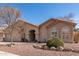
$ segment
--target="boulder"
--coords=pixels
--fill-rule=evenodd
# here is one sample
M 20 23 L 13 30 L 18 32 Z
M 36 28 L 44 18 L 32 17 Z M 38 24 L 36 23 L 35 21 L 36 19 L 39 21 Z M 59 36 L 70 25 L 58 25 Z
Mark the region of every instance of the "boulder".
M 48 50 L 49 48 L 49 47 L 45 45 L 44 47 L 43 45 L 43 49 Z
M 51 47 L 50 50 L 56 50 L 56 48 L 55 47 Z
M 59 47 L 58 46 L 56 50 L 61 51 L 65 50 L 64 49 L 64 47 L 60 46 Z
M 33 47 L 35 48 L 39 48 L 39 49 L 43 48 L 39 45 L 34 44 Z
M 79 53 L 79 49 L 73 49 L 72 52 L 74 52 Z

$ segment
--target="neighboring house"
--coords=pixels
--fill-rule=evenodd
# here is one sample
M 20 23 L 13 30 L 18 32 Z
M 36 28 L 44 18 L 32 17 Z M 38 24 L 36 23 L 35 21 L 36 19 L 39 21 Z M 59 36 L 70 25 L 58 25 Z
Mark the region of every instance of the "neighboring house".
M 51 18 L 53 19 L 50 19 L 43 23 L 38 26 L 31 24 L 20 19 L 16 22 L 13 32 L 12 31 L 12 40 L 15 41 L 22 42 L 20 41 L 26 42 L 27 41 L 31 42 L 36 41 L 41 42 L 45 42 L 53 36 L 53 37 L 57 37 L 63 39 L 64 42 L 73 42 L 74 40 L 74 33 L 73 35 L 74 31 L 73 33 L 76 24 L 74 22 L 62 19 L 57 19 Z M 10 28 L 10 26 L 6 28 L 4 32 L 5 32 L 4 35 L 5 35 L 5 39 L 2 41 L 10 41 L 10 37 L 11 33 L 8 32 L 8 31 Z

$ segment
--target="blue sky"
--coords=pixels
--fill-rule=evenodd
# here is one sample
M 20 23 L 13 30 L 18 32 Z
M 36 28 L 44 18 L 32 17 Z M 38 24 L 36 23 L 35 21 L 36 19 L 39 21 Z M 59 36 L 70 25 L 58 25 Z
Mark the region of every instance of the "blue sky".
M 0 4 L 0 6 L 7 6 L 5 5 L 10 6 L 16 8 L 20 11 L 21 14 L 20 17 L 21 18 L 33 24 L 38 24 L 38 25 L 51 18 L 57 18 L 66 16 L 70 13 L 73 13 L 74 15 L 73 20 L 74 18 L 74 20 L 77 24 L 76 28 L 77 27 L 79 27 L 79 23 L 78 25 L 79 21 L 79 4 L 71 4 L 73 3 L 69 4 L 67 3 L 63 4 L 65 3 L 61 4 L 63 3 L 59 4 L 61 3 L 57 4 L 59 3 L 55 4 L 57 3 L 45 4 L 47 3 L 44 4 L 40 3 L 42 4 L 38 3 L 40 4 L 36 3 L 38 4 L 31 3 L 27 4 L 29 3 L 22 4 L 24 3 L 20 4 L 22 3 L 12 4 L 14 3 L 10 4 L 12 3 L 8 4 Z

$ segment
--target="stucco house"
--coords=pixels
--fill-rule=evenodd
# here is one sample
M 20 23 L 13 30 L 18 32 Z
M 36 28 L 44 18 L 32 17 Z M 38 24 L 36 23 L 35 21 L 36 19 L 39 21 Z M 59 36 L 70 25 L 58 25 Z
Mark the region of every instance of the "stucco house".
M 57 37 L 63 39 L 64 42 L 73 42 L 74 40 L 74 30 L 76 23 L 75 23 L 72 21 L 61 19 L 52 18 L 48 20 L 38 26 L 33 24 L 31 24 L 23 20 L 19 19 L 16 23 L 14 29 L 12 33 L 12 38 L 13 41 L 22 42 L 27 42 L 27 41 L 31 42 L 35 41 L 42 42 L 46 42 L 49 38 L 53 36 L 53 37 Z M 2 31 L 3 36 L 0 36 L 0 37 L 4 37 L 1 39 L 0 40 L 1 41 L 10 41 L 10 37 L 11 33 L 10 33 L 7 31 L 11 28 L 10 27 L 9 25 L 7 28 L 5 28 L 3 32 Z

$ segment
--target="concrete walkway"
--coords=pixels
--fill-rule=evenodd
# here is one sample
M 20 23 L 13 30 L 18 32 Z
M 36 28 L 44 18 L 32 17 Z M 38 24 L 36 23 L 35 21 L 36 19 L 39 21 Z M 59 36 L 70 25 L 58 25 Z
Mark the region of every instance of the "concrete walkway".
M 0 56 L 20 56 L 18 55 L 6 52 L 0 51 Z

